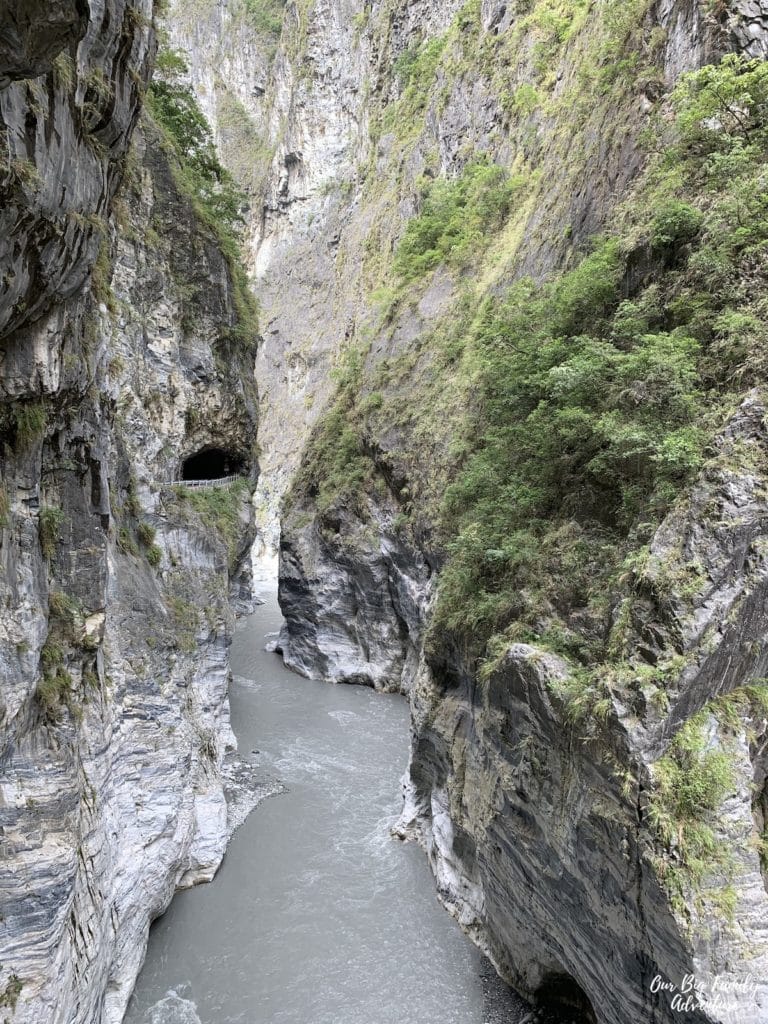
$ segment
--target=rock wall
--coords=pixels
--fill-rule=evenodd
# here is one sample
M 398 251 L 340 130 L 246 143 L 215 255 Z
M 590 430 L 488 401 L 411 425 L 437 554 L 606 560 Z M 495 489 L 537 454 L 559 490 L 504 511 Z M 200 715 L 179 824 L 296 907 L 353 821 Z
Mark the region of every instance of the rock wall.
M 286 665 L 310 678 L 323 678 L 333 682 L 368 685 L 381 690 L 408 693 L 417 670 L 427 602 L 430 591 L 429 570 L 417 547 L 404 542 L 393 529 L 397 511 L 392 502 L 375 510 L 373 526 L 379 538 L 378 546 L 370 549 L 370 529 L 352 519 L 329 523 L 313 523 L 310 531 L 286 537 L 280 552 L 280 602 L 286 621 L 275 649 L 281 651 Z
M 717 827 L 716 842 L 733 860 L 699 892 L 685 889 L 687 915 L 669 900 L 647 814 L 654 767 L 676 729 L 715 698 L 764 675 L 765 648 L 761 640 L 763 501 L 753 473 L 739 468 L 735 452 L 742 442 L 757 455 L 764 435 L 763 402 L 750 395 L 718 440 L 719 469 L 701 476 L 685 520 L 672 513 L 654 536 L 651 562 L 627 588 L 643 595 L 635 604 L 633 642 L 639 647 L 652 642 L 661 653 L 664 629 L 682 631 L 686 665 L 671 688 L 667 710 L 654 701 L 654 687 L 638 675 L 610 686 L 610 708 L 603 724 L 574 723 L 563 684 L 571 669 L 559 659 L 527 645 L 511 646 L 494 672 L 481 680 L 456 649 L 427 653 L 418 674 L 413 700 L 415 736 L 400 835 L 419 839 L 426 846 L 445 904 L 488 952 L 504 976 L 535 999 L 566 978 L 586 993 L 599 1022 L 678 1020 L 685 977 L 696 978 L 697 992 L 686 1019 L 701 1021 L 764 1021 L 768 1012 L 768 993 L 763 982 L 768 945 L 765 922 L 766 890 L 756 841 L 764 822 L 755 820 L 755 795 L 763 789 L 766 772 L 765 717 L 755 710 L 727 738 L 713 716 L 708 723 L 710 745 L 727 749 L 737 765 L 737 781 Z M 661 592 L 660 577 L 695 564 L 703 568 L 696 598 L 673 596 L 673 608 L 650 597 Z M 735 904 L 727 917 L 718 898 L 732 885 Z M 671 982 L 671 991 L 652 991 L 655 977 Z
M 155 47 L 151 3 L 92 0 L 91 4 L 3 4 L 2 40 L 14 57 L 5 60 L 0 95 L 5 149 L 11 155 L 2 177 L 2 435 L 0 523 L 1 654 L 0 733 L 0 1003 L 2 1017 L 16 1024 L 119 1024 L 143 957 L 150 921 L 165 909 L 176 888 L 211 878 L 220 863 L 229 833 L 225 785 L 235 766 L 227 696 L 228 659 L 235 609 L 249 596 L 256 409 L 252 353 L 230 341 L 237 319 L 229 263 L 175 184 L 172 160 L 151 124 L 134 133 Z M 182 458 L 210 444 L 241 456 L 250 474 L 239 486 L 193 494 L 170 484 L 181 475 Z
M 414 735 L 401 834 L 425 845 L 445 903 L 513 985 L 540 1002 L 552 1000 L 605 1024 L 676 1021 L 686 975 L 700 985 L 688 1018 L 703 1022 L 767 1019 L 765 889 L 759 854 L 762 827 L 752 786 L 764 787 L 764 717 L 744 709 L 734 735 L 726 735 L 713 716 L 706 729 L 711 750 L 728 747 L 738 780 L 717 823 L 716 843 L 735 852 L 731 865 L 701 893 L 682 885 L 676 897 L 649 816 L 654 780 L 679 726 L 716 697 L 763 673 L 752 559 L 759 559 L 761 520 L 750 480 L 703 478 L 691 522 L 668 519 L 655 537 L 659 565 L 668 567 L 682 549 L 712 582 L 712 594 L 696 596 L 682 588 L 670 605 L 633 597 L 627 644 L 637 651 L 686 635 L 685 668 L 664 711 L 641 676 L 609 685 L 597 725 L 574 724 L 565 662 L 529 645 L 510 645 L 490 672 L 479 675 L 473 654 L 451 635 L 429 636 L 433 602 L 443 560 L 430 510 L 447 474 L 455 425 L 473 394 L 451 395 L 452 378 L 433 340 L 448 337 L 468 290 L 494 296 L 522 275 L 540 281 L 573 263 L 631 189 L 645 159 L 638 140 L 651 112 L 681 75 L 733 48 L 765 57 L 764 9 L 759 5 L 680 2 L 598 6 L 562 44 L 538 23 L 523 31 L 531 5 L 482 2 L 478 47 L 470 46 L 476 5 L 290 3 L 261 109 L 267 113 L 275 156 L 253 222 L 253 266 L 265 314 L 265 342 L 258 367 L 264 395 L 265 526 L 285 489 L 279 588 L 286 622 L 279 644 L 287 663 L 306 674 L 412 692 Z M 391 303 L 392 250 L 419 205 L 424 179 L 456 176 L 478 152 L 521 174 L 531 170 L 536 184 L 473 280 L 438 271 L 417 300 Z M 394 418 L 360 417 L 365 481 L 329 501 L 323 487 L 344 468 L 321 463 L 329 451 L 321 414 L 338 385 L 327 378 L 332 365 L 369 409 L 396 390 Z M 584 93 L 584 63 L 636 48 L 647 62 L 629 87 Z M 438 63 L 426 81 L 408 82 L 410 62 L 434 42 L 452 47 L 455 64 Z M 746 439 L 760 432 L 748 405 L 721 436 Z M 516 40 L 501 71 L 487 63 L 491 37 Z M 525 106 L 526 86 L 541 85 L 542 74 L 554 102 Z M 662 589 L 644 576 L 634 580 L 638 594 L 658 594 Z M 333 429 L 343 431 L 345 406 L 337 403 Z M 358 453 L 349 454 L 348 477 L 356 474 Z M 343 352 L 362 361 L 352 375 Z M 311 438 L 302 456 L 295 439 Z
M 215 125 L 222 158 L 236 173 L 241 159 L 233 153 L 232 96 L 256 128 L 246 136 L 254 198 L 250 226 L 250 264 L 262 312 L 263 342 L 259 349 L 257 372 L 260 389 L 262 468 L 257 495 L 257 522 L 265 556 L 276 553 L 279 541 L 278 508 L 298 467 L 302 447 L 333 391 L 331 372 L 341 353 L 376 321 L 361 270 L 370 233 L 383 227 L 381 247 L 389 246 L 413 208 L 408 200 L 400 210 L 398 194 L 360 197 L 367 164 L 377 160 L 385 178 L 396 172 L 391 140 L 373 138 L 378 110 L 397 87 L 391 80 L 391 64 L 409 45 L 446 30 L 462 4 L 456 0 L 438 6 L 412 2 L 394 10 L 385 4 L 361 5 L 358 0 L 286 4 L 281 37 L 265 41 L 248 22 L 239 5 L 205 0 L 202 19 L 190 20 L 181 1 L 172 6 L 168 21 L 172 42 L 188 56 L 194 90 Z M 225 42 L 222 59 L 211 62 L 208 40 L 216 31 Z M 482 120 L 487 96 L 479 99 L 469 116 Z M 426 148 L 444 127 L 427 124 Z M 419 176 L 421 154 L 408 169 L 408 180 Z M 469 134 L 480 134 L 483 129 L 473 123 Z M 242 127 L 233 144 L 243 144 Z M 468 139 L 453 140 L 454 151 Z M 450 166 L 455 152 L 441 164 Z
M 568 108 L 563 118 L 509 117 L 507 96 L 536 78 L 532 51 L 542 44 L 535 30 L 526 31 L 516 44 L 519 65 L 501 78 L 472 51 L 457 72 L 441 68 L 426 86 L 422 104 L 405 128 L 387 120 L 389 111 L 409 92 L 395 71 L 403 55 L 455 33 L 461 2 L 450 4 L 353 5 L 336 3 L 287 6 L 282 36 L 258 110 L 267 120 L 274 156 L 264 187 L 263 207 L 255 203 L 251 227 L 254 276 L 263 313 L 264 339 L 256 365 L 261 397 L 262 472 L 257 503 L 259 530 L 267 551 L 279 543 L 278 509 L 298 470 L 305 443 L 335 391 L 334 370 L 347 350 L 369 347 L 368 368 L 403 357 L 450 314 L 458 294 L 457 283 L 440 274 L 419 301 L 391 315 L 386 303 L 393 248 L 418 206 L 421 182 L 456 175 L 479 153 L 508 166 L 529 160 L 541 185 L 520 211 L 508 247 L 482 285 L 492 291 L 525 274 L 539 280 L 573 260 L 599 229 L 641 166 L 637 140 L 651 106 L 652 86 L 590 107 L 579 119 Z M 331 599 L 329 617 L 358 623 L 344 638 L 344 629 L 303 629 L 293 601 L 298 592 L 356 593 L 356 572 L 317 541 L 317 531 L 292 528 L 313 513 L 301 498 L 283 519 L 285 610 L 289 625 L 281 643 L 289 663 L 309 673 L 328 670 L 331 678 L 360 678 L 359 667 L 372 662 L 365 648 L 365 618 L 356 601 L 344 611 Z M 646 32 L 657 24 L 665 41 L 658 63 L 667 86 L 730 45 L 734 32 L 747 33 L 745 19 L 734 9 L 720 24 L 702 4 L 669 2 L 653 5 Z M 380 448 L 379 469 L 385 481 L 417 477 L 426 491 L 431 442 L 437 450 L 450 443 L 446 422 L 410 462 L 402 455 L 413 439 L 396 427 L 371 441 Z M 581 62 L 601 32 L 596 20 L 564 51 L 555 92 L 578 91 Z M 410 631 L 396 627 L 390 620 L 390 650 L 368 676 L 376 685 L 399 686 L 398 675 L 382 667 L 410 663 Z M 484 34 L 501 37 L 521 19 L 513 5 L 483 2 L 480 14 Z M 205 64 L 205 54 L 183 32 L 176 37 L 196 68 Z M 421 560 L 435 567 L 436 558 L 426 537 Z M 402 504 L 395 487 L 389 518 L 391 524 Z M 379 509 L 373 508 L 367 533 L 376 535 Z M 306 621 L 324 620 L 322 601 Z M 380 631 L 378 610 L 370 617 L 372 633 Z M 388 560 L 376 547 L 365 558 Z M 243 79 L 224 75 L 233 90 Z M 335 663 L 332 648 L 347 652 Z M 295 584 L 305 576 L 313 585 Z
M 673 0 L 632 4 L 445 3 L 288 2 L 280 36 L 263 51 L 254 99 L 247 71 L 229 59 L 212 81 L 202 36 L 188 26 L 179 3 L 172 14 L 173 40 L 189 53 L 193 83 L 214 111 L 235 94 L 251 116 L 265 122 L 251 227 L 253 270 L 264 312 L 265 339 L 257 365 L 263 400 L 260 530 L 265 550 L 277 542 L 277 505 L 287 492 L 281 523 L 280 596 L 287 623 L 278 642 L 288 664 L 305 674 L 411 692 L 414 732 L 401 834 L 425 845 L 444 901 L 510 982 L 538 1001 L 556 1000 L 588 1020 L 672 1022 L 687 999 L 683 978 L 695 976 L 699 987 L 687 1018 L 702 1022 L 767 1020 L 765 885 L 759 854 L 765 823 L 764 714 L 744 705 L 730 730 L 709 714 L 705 749 L 728 750 L 737 779 L 717 823 L 715 843 L 733 856 L 701 892 L 675 873 L 679 850 L 665 857 L 650 821 L 655 780 L 681 725 L 716 698 L 763 674 L 761 556 L 760 394 L 748 399 L 717 440 L 719 453 L 693 489 L 688 520 L 672 513 L 654 535 L 650 562 L 627 579 L 613 604 L 626 612 L 626 658 L 657 665 L 675 651 L 666 698 L 643 672 L 607 682 L 590 725 L 575 721 L 566 662 L 528 644 L 511 644 L 482 675 L 472 652 L 455 635 L 429 635 L 434 599 L 445 554 L 436 538 L 434 509 L 461 438 L 456 428 L 476 392 L 452 393 L 452 324 L 478 293 L 492 301 L 520 277 L 540 282 L 573 265 L 631 192 L 646 160 L 641 135 L 679 77 L 732 49 L 763 59 L 768 53 L 765 4 Z M 422 292 L 398 302 L 391 255 L 431 180 L 457 177 L 479 153 L 527 180 L 502 239 L 489 238 L 484 260 L 464 276 L 439 269 Z M 235 18 L 244 53 L 260 43 L 233 4 L 206 0 L 207 17 L 225 31 Z M 331 465 L 332 440 L 354 416 L 358 439 Z M 390 418 L 376 417 L 384 391 Z M 745 472 L 720 473 L 729 460 Z M 701 592 L 688 579 L 694 563 Z M 735 452 L 752 448 L 746 464 Z
M 609 104 L 596 107 L 588 129 L 574 134 L 573 124 L 550 125 L 534 116 L 516 124 L 505 108 L 505 96 L 532 79 L 536 33 L 520 42 L 520 65 L 499 81 L 474 57 L 454 75 L 440 71 L 406 143 L 384 114 L 404 91 L 396 63 L 411 51 L 448 35 L 465 3 L 456 0 L 436 6 L 416 0 L 393 5 L 345 0 L 310 3 L 288 0 L 281 29 L 265 38 L 238 0 L 201 0 L 191 12 L 180 0 L 172 5 L 167 21 L 172 44 L 187 55 L 194 89 L 215 130 L 224 162 L 251 191 L 250 266 L 263 314 L 263 341 L 257 357 L 261 400 L 262 471 L 257 496 L 257 519 L 264 556 L 278 550 L 279 506 L 297 470 L 303 446 L 334 390 L 331 371 L 347 348 L 373 335 L 380 346 L 380 303 L 375 301 L 388 255 L 416 207 L 419 178 L 457 174 L 473 154 L 484 153 L 508 166 L 521 148 L 538 166 L 546 186 L 519 232 L 527 239 L 514 268 L 501 272 L 542 277 L 563 263 L 598 231 L 616 196 L 626 189 L 638 167 L 634 140 L 649 102 L 641 90 L 618 110 Z M 757 55 L 766 52 L 760 4 L 732 4 L 717 19 L 707 5 L 670 0 L 653 5 L 653 19 L 665 34 L 663 65 L 668 85 L 735 41 Z M 527 12 L 512 4 L 483 0 L 480 15 L 487 34 L 501 36 Z M 405 325 L 396 346 L 415 336 L 441 311 L 438 304 Z M 571 50 L 558 79 L 573 86 L 583 52 Z M 564 216 L 571 232 L 558 238 L 552 226 Z M 583 176 L 583 169 L 598 160 L 603 173 Z M 221 41 L 212 54 L 210 39 Z

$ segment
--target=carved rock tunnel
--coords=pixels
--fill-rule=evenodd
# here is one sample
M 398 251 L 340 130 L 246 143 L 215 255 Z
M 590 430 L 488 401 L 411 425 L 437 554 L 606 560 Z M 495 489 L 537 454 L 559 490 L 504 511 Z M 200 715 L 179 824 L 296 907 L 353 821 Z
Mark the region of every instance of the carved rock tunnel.
M 185 481 L 192 481 L 215 480 L 245 473 L 247 469 L 245 459 L 237 452 L 213 446 L 208 446 L 185 458 L 182 464 L 181 478 Z

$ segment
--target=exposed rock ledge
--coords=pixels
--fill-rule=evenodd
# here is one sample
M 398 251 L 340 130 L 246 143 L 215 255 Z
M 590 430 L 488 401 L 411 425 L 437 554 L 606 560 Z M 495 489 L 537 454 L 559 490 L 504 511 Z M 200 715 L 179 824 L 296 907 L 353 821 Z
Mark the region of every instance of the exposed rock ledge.
M 364 526 L 350 517 L 342 524 L 313 523 L 309 530 L 284 532 L 280 554 L 279 600 L 286 622 L 273 649 L 281 652 L 287 666 L 310 678 L 323 678 L 333 682 L 360 684 L 383 690 L 408 692 L 417 668 L 423 619 L 430 593 L 429 570 L 421 554 L 398 537 L 393 527 L 396 511 L 394 506 L 376 510 L 377 520 Z M 371 535 L 378 539 L 377 547 L 369 549 Z
M 165 909 L 176 888 L 211 878 L 223 856 L 228 835 L 253 803 L 249 768 L 233 760 L 227 689 L 234 606 L 249 589 L 256 411 L 252 353 L 235 347 L 222 359 L 221 341 L 237 322 L 229 265 L 174 184 L 170 166 L 150 127 L 127 156 L 154 45 L 150 1 L 91 0 L 88 24 L 48 46 L 45 31 L 32 48 L 36 80 L 10 82 L 18 67 L 0 81 L 0 113 L 14 161 L 2 184 L 0 405 L 0 600 L 0 909 L 0 1018 L 16 1024 L 119 1024 L 143 958 L 150 921 Z M 241 453 L 251 474 L 245 485 L 219 497 L 228 502 L 226 521 L 156 481 L 177 479 L 180 459 L 208 442 Z M 72 9 L 75 28 L 84 5 L 25 5 L 25 12 Z M 116 209 L 112 201 L 126 166 L 131 172 Z M 237 790 L 228 812 L 225 788 Z
M 717 696 L 766 675 L 764 546 L 768 511 L 764 486 L 767 437 L 765 401 L 756 393 L 748 397 L 717 440 L 717 451 L 683 506 L 669 515 L 652 540 L 650 561 L 627 586 L 634 595 L 631 626 L 636 646 L 661 658 L 672 634 L 684 652 L 680 676 L 667 684 L 668 707 L 656 702 L 639 678 L 612 684 L 606 723 L 573 723 L 565 686 L 571 669 L 561 658 L 524 644 L 512 645 L 487 680 L 446 639 L 422 653 L 411 692 L 413 743 L 399 836 L 419 840 L 429 857 L 443 902 L 511 984 L 535 1001 L 561 990 L 601 1024 L 672 1024 L 680 1018 L 673 999 L 690 975 L 701 988 L 687 1019 L 697 1024 L 763 1024 L 768 1018 L 768 901 L 758 850 L 765 817 L 768 764 L 765 717 L 747 712 L 738 727 L 725 730 L 711 717 L 708 743 L 729 751 L 736 781 L 714 823 L 717 844 L 733 852 L 729 869 L 716 868 L 699 884 L 684 881 L 682 907 L 665 881 L 665 864 L 674 867 L 651 825 L 648 809 L 655 768 L 680 725 Z M 398 547 L 385 499 L 383 509 L 367 509 L 367 524 L 344 523 L 343 539 L 294 508 L 284 524 L 281 597 L 287 618 L 282 647 L 307 672 L 343 679 L 343 670 L 327 656 L 332 646 L 346 651 L 357 682 L 400 684 L 404 664 L 410 667 L 430 610 L 427 571 L 411 587 L 407 617 L 398 595 L 404 567 L 418 565 L 405 545 Z M 699 592 L 669 593 L 669 580 L 692 563 L 700 566 Z M 718 897 L 727 885 L 734 898 L 727 916 Z M 658 990 L 657 977 L 677 988 Z

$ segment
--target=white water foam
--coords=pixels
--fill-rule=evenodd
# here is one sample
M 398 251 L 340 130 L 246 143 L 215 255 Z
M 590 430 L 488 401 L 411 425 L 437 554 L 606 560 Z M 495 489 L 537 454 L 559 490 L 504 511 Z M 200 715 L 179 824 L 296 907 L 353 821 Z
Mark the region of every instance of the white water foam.
M 171 989 L 165 998 L 148 1009 L 144 1024 L 202 1024 L 197 1012 L 197 1008 L 194 1003 L 179 996 L 175 991 Z
M 336 721 L 341 725 L 346 727 L 361 721 L 361 716 L 355 712 L 347 710 L 336 710 L 328 712 L 328 716 Z

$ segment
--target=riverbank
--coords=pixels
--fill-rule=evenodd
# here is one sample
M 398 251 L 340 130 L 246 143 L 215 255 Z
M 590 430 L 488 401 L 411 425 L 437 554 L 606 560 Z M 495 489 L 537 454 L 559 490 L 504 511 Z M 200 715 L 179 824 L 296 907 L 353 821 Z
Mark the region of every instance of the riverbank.
M 394 841 L 389 833 L 400 812 L 400 778 L 406 766 L 409 730 L 408 702 L 400 696 L 376 694 L 365 688 L 329 685 L 304 679 L 286 670 L 278 656 L 264 651 L 266 635 L 280 627 L 280 614 L 272 594 L 265 604 L 240 624 L 232 652 L 231 717 L 243 759 L 251 762 L 264 793 L 284 791 L 258 808 L 235 834 L 218 877 L 209 885 L 178 894 L 166 915 L 153 926 L 146 963 L 129 1008 L 126 1024 L 374 1024 L 516 1024 L 531 1011 L 506 990 L 436 899 L 433 879 L 420 849 Z

